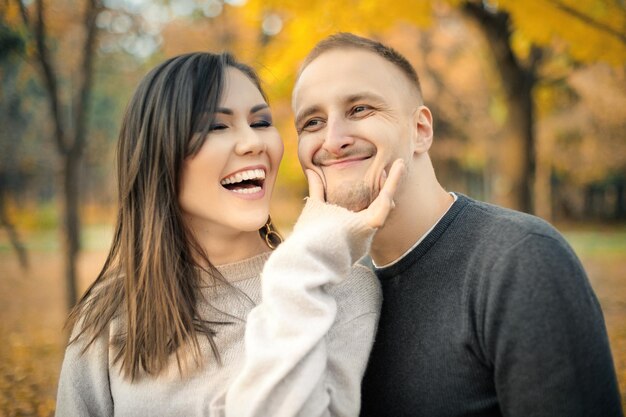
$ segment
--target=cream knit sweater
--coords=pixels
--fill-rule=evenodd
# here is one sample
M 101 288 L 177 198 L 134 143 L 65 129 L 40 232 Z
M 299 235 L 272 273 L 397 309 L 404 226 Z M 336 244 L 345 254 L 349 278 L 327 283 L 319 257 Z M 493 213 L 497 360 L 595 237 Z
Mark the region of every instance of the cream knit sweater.
M 353 213 L 339 207 L 309 200 L 290 237 L 272 254 L 266 253 L 233 264 L 217 266 L 221 273 L 241 294 L 224 286 L 207 287 L 204 294 L 213 306 L 201 306 L 201 311 L 213 319 L 220 314 L 233 324 L 220 327 L 215 338 L 223 363 L 217 364 L 205 339 L 199 340 L 206 361 L 181 376 L 174 358 L 169 368 L 156 377 L 146 376 L 131 383 L 122 377 L 118 367 L 111 363 L 112 354 L 106 336 L 100 339 L 81 356 L 81 341 L 67 347 L 60 378 L 57 402 L 57 416 L 223 416 L 227 417 L 332 416 L 357 416 L 360 408 L 360 384 L 374 338 L 381 301 L 379 282 L 368 269 L 354 263 L 367 252 L 374 231 L 361 223 Z

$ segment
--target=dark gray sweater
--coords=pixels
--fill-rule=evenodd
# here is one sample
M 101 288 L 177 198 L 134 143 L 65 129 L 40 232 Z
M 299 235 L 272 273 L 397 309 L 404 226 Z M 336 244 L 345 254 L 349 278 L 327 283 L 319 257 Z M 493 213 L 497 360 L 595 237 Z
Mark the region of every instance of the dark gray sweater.
M 538 218 L 484 203 L 459 195 L 458 199 L 429 235 L 410 253 L 397 263 L 377 271 L 383 290 L 383 305 L 378 332 L 362 388 L 362 416 L 421 416 L 425 417 L 486 416 L 535 417 L 622 416 L 619 393 L 602 312 L 584 271 L 574 252 L 556 230 Z

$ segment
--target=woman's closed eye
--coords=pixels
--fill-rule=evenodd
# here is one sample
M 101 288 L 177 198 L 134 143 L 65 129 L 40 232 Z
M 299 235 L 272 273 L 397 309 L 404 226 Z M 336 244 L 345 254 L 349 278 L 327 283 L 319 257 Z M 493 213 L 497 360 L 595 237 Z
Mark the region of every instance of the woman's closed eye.
M 267 119 L 262 119 L 252 123 L 250 126 L 253 128 L 265 128 L 269 127 L 273 125 L 272 121 Z
M 229 127 L 225 124 L 221 123 L 215 123 L 210 126 L 209 131 L 213 131 L 224 130 L 228 128 Z

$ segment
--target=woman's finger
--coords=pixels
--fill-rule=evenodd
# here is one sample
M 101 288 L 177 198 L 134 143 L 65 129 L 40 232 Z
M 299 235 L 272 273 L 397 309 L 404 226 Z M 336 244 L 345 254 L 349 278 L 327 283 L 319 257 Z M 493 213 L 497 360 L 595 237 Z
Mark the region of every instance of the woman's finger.
M 375 228 L 381 227 L 385 223 L 386 219 L 390 212 L 395 206 L 393 199 L 399 183 L 405 172 L 404 160 L 399 159 L 394 162 L 378 196 L 370 205 L 368 208 L 361 212 L 365 217 L 365 219 L 369 226 Z
M 380 193 L 380 191 L 383 187 L 387 179 L 388 178 L 386 169 L 383 169 L 378 185 L 378 187 L 377 192 Z
M 310 169 L 306 169 L 305 172 L 307 179 L 309 187 L 309 198 L 321 201 L 325 201 L 324 185 L 320 177 L 317 173 Z
M 396 192 L 398 186 L 406 170 L 406 168 L 403 159 L 397 159 L 392 165 L 389 174 L 388 174 L 379 194 L 379 198 L 381 194 L 385 196 L 392 202 Z

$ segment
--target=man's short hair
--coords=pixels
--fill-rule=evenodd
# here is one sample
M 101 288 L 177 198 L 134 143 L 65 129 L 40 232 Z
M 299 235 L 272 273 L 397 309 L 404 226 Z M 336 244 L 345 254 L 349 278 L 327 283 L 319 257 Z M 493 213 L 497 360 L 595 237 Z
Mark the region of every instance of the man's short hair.
M 422 91 L 418 75 L 415 69 L 405 57 L 395 50 L 377 41 L 345 32 L 340 32 L 335 34 L 331 35 L 317 43 L 316 45 L 306 57 L 299 71 L 297 78 L 299 78 L 304 69 L 313 61 L 325 52 L 336 49 L 356 49 L 368 51 L 377 55 L 399 68 L 408 79 L 417 89 L 420 96 L 422 96 Z

